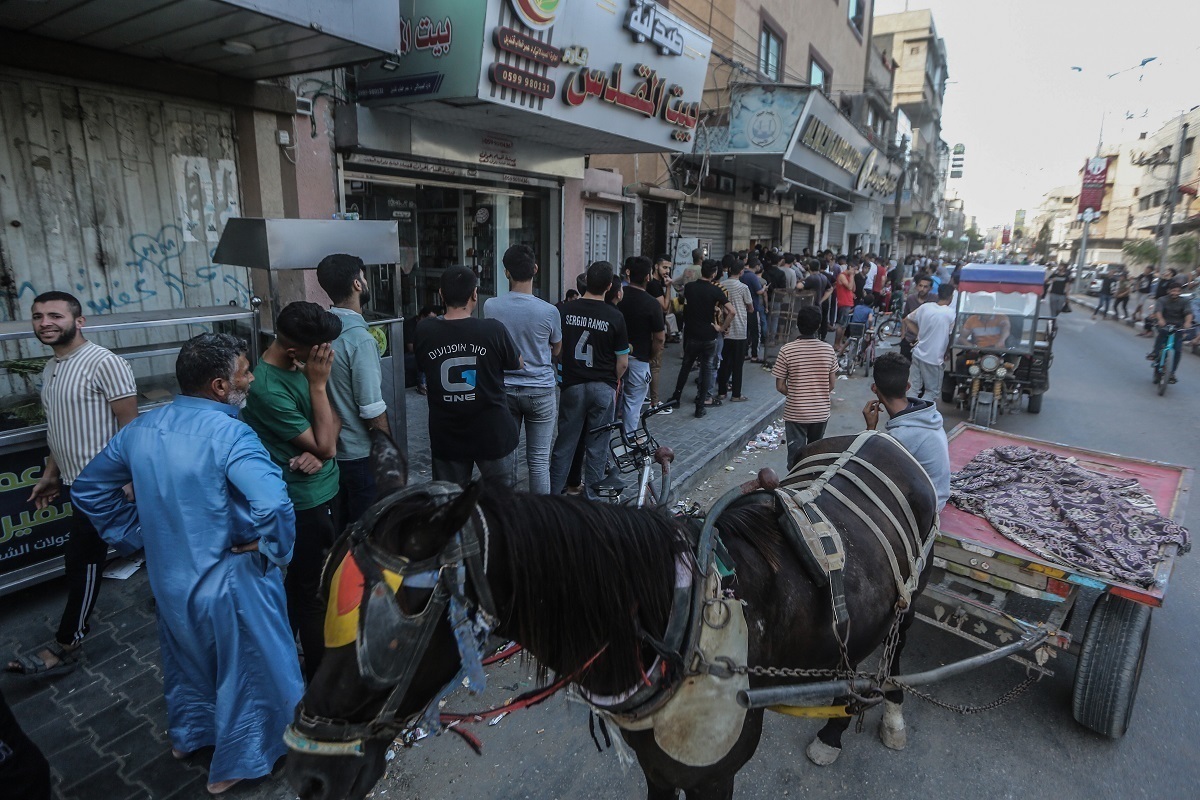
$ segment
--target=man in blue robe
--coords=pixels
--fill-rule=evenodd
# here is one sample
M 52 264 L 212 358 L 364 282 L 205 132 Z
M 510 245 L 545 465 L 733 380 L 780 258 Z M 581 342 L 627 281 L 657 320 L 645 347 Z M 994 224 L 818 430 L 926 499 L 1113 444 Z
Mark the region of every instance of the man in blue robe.
M 170 739 L 177 759 L 213 745 L 208 790 L 216 795 L 241 780 L 266 776 L 285 751 L 282 735 L 304 690 L 296 650 L 289 627 L 281 571 L 291 558 L 295 535 L 294 512 L 280 471 L 251 429 L 235 417 L 252 381 L 244 342 L 224 334 L 201 334 L 183 345 L 175 367 L 181 393 L 172 404 L 144 415 L 122 429 L 80 475 L 71 494 L 76 507 L 90 518 L 105 540 L 125 553 L 144 546 L 149 579 L 156 601 Z M 136 504 L 127 501 L 121 487 L 132 481 Z

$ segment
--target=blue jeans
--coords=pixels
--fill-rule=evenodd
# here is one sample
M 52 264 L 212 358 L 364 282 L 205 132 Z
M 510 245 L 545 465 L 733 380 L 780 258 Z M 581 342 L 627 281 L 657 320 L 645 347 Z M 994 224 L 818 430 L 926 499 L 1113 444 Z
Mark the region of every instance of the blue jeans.
M 716 346 L 716 340 L 702 341 L 687 338 L 685 333 L 683 352 L 683 359 L 672 398 L 680 401 L 691 370 L 695 363 L 700 362 L 700 374 L 695 404 L 697 411 L 702 408 L 705 400 L 709 395 L 706 387 L 711 382 L 713 374 L 711 367 L 712 359 Z
M 716 396 L 716 380 L 722 361 L 722 357 L 724 350 L 724 335 L 719 333 L 714 344 L 714 349 L 710 361 L 710 369 L 707 384 L 703 386 L 706 397 L 713 398 Z M 703 380 L 703 371 L 701 375 Z
M 628 368 L 622 379 L 621 415 L 623 431 L 627 434 L 632 434 L 640 424 L 640 412 L 647 395 L 650 383 L 651 372 L 650 363 L 636 359 L 631 356 L 628 361 Z
M 1104 316 L 1106 316 L 1108 312 L 1112 298 L 1111 294 L 1100 293 L 1097 306 L 1092 316 L 1094 316 L 1098 313 Z
M 550 479 L 549 475 L 551 448 L 553 440 L 557 413 L 556 392 L 554 387 L 534 387 L 510 386 L 505 388 L 509 409 L 519 429 L 524 426 L 525 434 L 526 464 L 528 472 L 528 492 L 535 494 L 548 494 L 550 489 Z M 518 449 L 511 454 L 511 486 L 517 484 Z
M 567 387 L 561 390 L 557 434 L 550 464 L 550 493 L 555 496 L 564 490 L 575 449 L 580 439 L 581 433 L 613 422 L 616 406 L 616 391 L 606 383 L 591 382 Z M 583 483 L 586 497 L 598 500 L 591 487 L 603 479 L 608 452 L 609 433 L 587 434 L 584 438 Z

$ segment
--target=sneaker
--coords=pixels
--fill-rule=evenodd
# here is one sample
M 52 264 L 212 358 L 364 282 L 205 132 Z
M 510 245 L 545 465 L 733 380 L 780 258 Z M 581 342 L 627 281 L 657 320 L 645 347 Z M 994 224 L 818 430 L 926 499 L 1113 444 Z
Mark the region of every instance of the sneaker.
M 673 414 L 674 408 L 669 406 L 662 409 L 659 413 L 664 415 L 668 415 Z
M 1169 378 L 1168 383 L 1171 384 L 1175 384 L 1178 382 L 1177 378 L 1173 375 Z

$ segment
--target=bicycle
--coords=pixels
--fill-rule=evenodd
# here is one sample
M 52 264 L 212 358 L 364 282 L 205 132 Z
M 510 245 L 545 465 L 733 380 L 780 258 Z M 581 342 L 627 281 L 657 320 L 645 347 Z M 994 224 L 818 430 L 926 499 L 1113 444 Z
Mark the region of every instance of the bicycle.
M 1195 330 L 1195 328 L 1180 328 L 1170 325 L 1162 329 L 1168 334 L 1167 339 L 1153 363 L 1154 379 L 1159 396 L 1164 396 L 1168 385 L 1175 382 L 1176 355 L 1182 350 L 1177 338 L 1182 334 Z
M 850 375 L 860 367 L 864 369 L 864 375 L 868 376 L 875 357 L 875 336 L 864 323 L 852 323 L 847 326 L 847 337 L 843 349 L 838 356 L 838 363 L 839 369 L 843 374 Z
M 897 347 L 903 335 L 903 317 L 899 309 L 895 309 L 878 320 L 874 330 L 874 336 L 877 341 Z
M 631 435 L 626 435 L 621 419 L 589 430 L 591 436 L 614 430 L 610 443 L 610 450 L 616 469 L 591 487 L 592 492 L 604 501 L 613 504 L 631 504 L 638 508 L 667 507 L 670 500 L 670 467 L 675 455 L 669 447 L 659 446 L 647 429 L 647 419 L 666 410 L 678 407 L 680 401 L 672 400 L 645 409 L 641 413 L 638 426 Z M 636 494 L 622 499 L 628 486 L 618 478 L 618 474 L 639 473 Z M 657 481 L 652 469 L 653 464 L 658 464 L 660 468 Z

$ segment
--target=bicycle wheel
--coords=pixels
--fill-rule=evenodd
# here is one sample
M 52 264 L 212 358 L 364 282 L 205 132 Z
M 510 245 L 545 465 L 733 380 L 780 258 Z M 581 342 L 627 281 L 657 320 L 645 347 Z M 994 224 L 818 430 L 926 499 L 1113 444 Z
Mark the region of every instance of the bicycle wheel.
M 1159 368 L 1158 373 L 1159 377 L 1158 381 L 1157 390 L 1159 396 L 1164 396 L 1171 378 L 1173 378 L 1174 372 L 1173 370 L 1168 370 L 1164 368 Z
M 876 330 L 876 338 L 883 342 L 893 346 L 898 344 L 903 332 L 903 324 L 901 319 L 897 315 L 892 315 L 880 322 Z
M 853 356 L 851 355 L 849 343 L 837 357 L 837 361 L 839 370 L 842 374 L 847 374 L 851 373 L 853 366 Z

